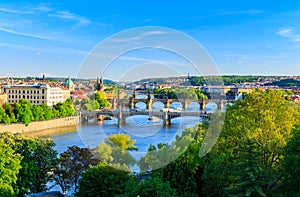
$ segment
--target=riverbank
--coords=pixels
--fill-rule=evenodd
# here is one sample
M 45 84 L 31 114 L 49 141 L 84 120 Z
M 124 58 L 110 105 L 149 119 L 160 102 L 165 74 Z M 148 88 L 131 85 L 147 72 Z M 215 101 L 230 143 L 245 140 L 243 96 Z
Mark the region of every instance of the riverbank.
M 32 122 L 27 126 L 24 124 L 19 123 L 17 124 L 0 125 L 0 133 L 8 131 L 14 133 L 20 133 L 26 136 L 38 137 L 43 136 L 47 136 L 64 132 L 67 132 L 76 131 L 77 126 L 79 123 L 79 117 L 77 116 L 73 116 L 71 117 L 62 118 L 58 119 L 54 119 L 46 121 L 40 121 Z

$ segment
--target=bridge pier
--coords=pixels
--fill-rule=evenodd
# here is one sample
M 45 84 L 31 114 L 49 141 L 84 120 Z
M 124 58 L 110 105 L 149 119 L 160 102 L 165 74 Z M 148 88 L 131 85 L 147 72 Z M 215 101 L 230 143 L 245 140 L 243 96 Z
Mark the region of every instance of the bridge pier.
M 182 106 L 183 110 L 187 110 L 188 109 L 188 105 L 189 103 L 185 98 L 182 104 Z
M 171 125 L 171 119 L 168 112 L 164 112 L 163 117 L 163 124 L 164 126 L 168 126 Z
M 203 101 L 199 102 L 200 106 L 200 110 L 202 111 L 206 109 L 206 101 L 202 100 Z
M 126 117 L 123 117 L 123 115 L 121 111 L 118 113 L 118 118 L 117 116 L 118 120 L 118 124 L 119 126 L 127 124 L 126 123 Z
M 152 100 L 149 96 L 147 103 L 145 104 L 148 106 L 146 106 L 148 110 L 151 110 L 152 108 L 153 102 L 153 98 Z

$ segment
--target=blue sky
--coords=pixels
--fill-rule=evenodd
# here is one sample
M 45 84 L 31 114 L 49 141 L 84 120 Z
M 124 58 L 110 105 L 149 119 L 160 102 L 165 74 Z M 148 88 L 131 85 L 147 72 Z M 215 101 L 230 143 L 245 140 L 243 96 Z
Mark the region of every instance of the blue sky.
M 177 30 L 195 39 L 205 48 L 215 62 L 221 74 L 300 75 L 300 1 L 293 0 L 287 1 L 280 0 L 276 1 L 247 0 L 235 1 L 166 1 L 77 1 L 37 1 L 1 0 L 0 5 L 0 76 L 40 76 L 44 74 L 48 76 L 76 76 L 86 57 L 95 46 L 108 37 L 122 31 L 132 28 L 147 26 L 156 26 L 165 27 Z M 110 67 L 110 73 L 104 74 L 104 78 L 121 79 L 112 73 L 122 67 L 143 65 L 148 67 L 157 68 L 148 76 L 176 75 L 175 71 L 168 73 L 166 69 L 160 69 L 162 65 L 155 65 L 158 59 L 167 68 L 168 64 L 185 63 L 174 55 L 158 50 L 142 50 L 127 53 Z M 126 78 L 135 79 L 134 74 L 140 73 L 145 69 L 140 68 Z M 190 73 L 198 74 L 188 69 L 178 71 L 178 75 Z

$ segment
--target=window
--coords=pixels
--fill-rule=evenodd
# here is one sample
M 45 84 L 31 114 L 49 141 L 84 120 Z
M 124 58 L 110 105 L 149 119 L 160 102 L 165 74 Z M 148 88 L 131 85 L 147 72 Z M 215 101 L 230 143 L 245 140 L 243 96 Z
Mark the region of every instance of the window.
M 11 93 L 10 89 L 8 92 L 9 93 Z
M 9 95 L 8 97 L 10 100 L 11 96 L 11 95 Z
M 33 92 L 31 89 L 30 93 L 32 94 Z
M 44 89 L 42 89 L 42 94 L 44 94 Z
M 34 94 L 36 94 L 36 90 L 34 90 Z
M 12 98 L 14 98 L 14 95 L 12 95 Z
M 25 99 L 25 95 L 23 95 L 23 99 Z
M 23 94 L 25 94 L 25 90 L 23 90 Z M 25 97 L 24 96 L 24 98 L 25 98 Z
M 27 95 L 27 99 L 29 99 L 29 95 Z

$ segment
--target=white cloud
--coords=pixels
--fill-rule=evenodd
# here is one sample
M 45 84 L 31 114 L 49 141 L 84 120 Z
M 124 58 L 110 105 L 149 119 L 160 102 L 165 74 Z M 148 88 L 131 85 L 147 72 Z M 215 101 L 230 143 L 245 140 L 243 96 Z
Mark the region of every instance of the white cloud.
M 12 34 L 17 35 L 29 37 L 34 38 L 46 40 L 54 40 L 50 37 L 48 37 L 34 34 L 30 34 L 22 32 L 16 31 L 9 29 L 0 27 L 0 31 L 1 31 Z
M 35 8 L 34 9 L 39 11 L 48 12 L 52 11 L 52 9 L 47 6 L 43 5 L 41 5 Z
M 131 37 L 123 38 L 110 39 L 114 42 L 127 42 L 135 40 L 138 40 L 143 38 L 147 36 L 155 35 L 159 35 L 168 34 L 168 32 L 156 30 L 157 31 L 151 31 L 145 32 L 139 35 Z
M 300 34 L 295 33 L 295 30 L 291 28 L 285 28 L 278 30 L 276 33 L 276 34 L 284 37 L 289 38 L 296 42 L 300 42 Z
M 88 24 L 92 22 L 90 20 L 86 18 L 75 14 L 68 11 L 58 11 L 54 14 L 50 14 L 47 16 L 52 17 L 54 17 L 62 19 L 66 21 L 74 21 L 80 24 Z
M 224 12 L 217 15 L 233 15 L 248 14 L 260 14 L 266 12 L 262 10 L 243 10 L 241 11 L 236 11 Z
M 294 30 L 290 28 L 286 28 L 284 29 L 279 30 L 275 33 L 278 35 L 280 35 L 286 37 L 290 37 L 291 35 L 294 31 Z
M 21 10 L 11 9 L 0 7 L 0 12 L 8 13 L 15 14 L 32 14 L 35 12 L 31 11 L 25 11 Z

